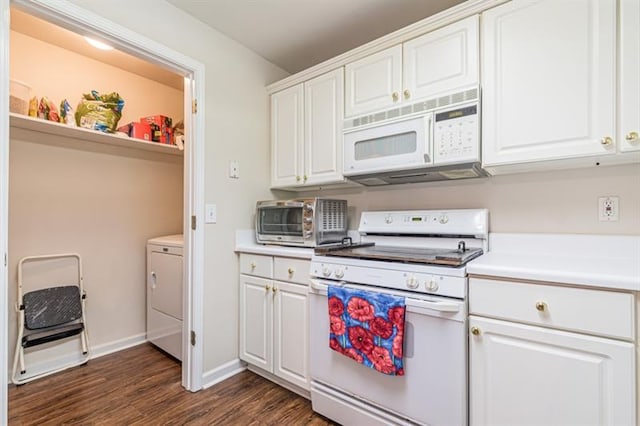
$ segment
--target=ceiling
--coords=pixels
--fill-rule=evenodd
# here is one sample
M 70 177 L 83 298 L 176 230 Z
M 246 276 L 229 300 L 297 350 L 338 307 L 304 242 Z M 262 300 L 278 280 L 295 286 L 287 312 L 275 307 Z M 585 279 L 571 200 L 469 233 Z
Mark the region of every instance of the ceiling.
M 174 5 L 257 53 L 269 61 L 292 74 L 310 67 L 368 42 L 460 3 L 465 0 L 207 0 L 166 0 Z

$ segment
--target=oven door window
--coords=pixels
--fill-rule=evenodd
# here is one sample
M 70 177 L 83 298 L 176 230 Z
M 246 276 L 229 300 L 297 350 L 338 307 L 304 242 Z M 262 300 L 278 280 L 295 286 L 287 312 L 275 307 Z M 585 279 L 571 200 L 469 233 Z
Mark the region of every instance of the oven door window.
M 259 210 L 259 233 L 264 235 L 287 236 L 292 236 L 301 237 L 303 234 L 303 211 L 301 207 L 264 207 Z

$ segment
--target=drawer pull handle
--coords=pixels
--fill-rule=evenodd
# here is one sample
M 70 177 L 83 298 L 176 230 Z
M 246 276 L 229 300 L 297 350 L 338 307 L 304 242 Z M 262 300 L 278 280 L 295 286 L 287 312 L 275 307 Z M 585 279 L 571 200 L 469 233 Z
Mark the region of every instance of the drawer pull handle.
M 265 285 L 265 290 L 268 292 L 271 288 L 269 285 Z
M 293 268 L 289 267 L 287 271 L 289 275 L 293 275 L 295 271 Z
M 470 331 L 472 335 L 476 336 L 480 335 L 480 329 L 477 327 L 474 326 L 470 328 Z
M 251 261 L 250 266 L 252 270 L 256 268 L 256 265 L 253 261 L 252 263 Z
M 547 309 L 547 305 L 546 303 L 542 301 L 538 301 L 535 305 L 536 309 L 541 312 L 545 312 Z

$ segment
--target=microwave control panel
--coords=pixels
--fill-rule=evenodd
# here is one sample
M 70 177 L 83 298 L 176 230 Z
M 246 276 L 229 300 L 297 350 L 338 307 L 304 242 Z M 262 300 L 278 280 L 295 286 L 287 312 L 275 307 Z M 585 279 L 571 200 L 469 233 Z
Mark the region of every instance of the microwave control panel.
M 435 113 L 434 140 L 434 164 L 456 163 L 471 161 L 479 161 L 479 123 L 478 104 L 473 104 Z

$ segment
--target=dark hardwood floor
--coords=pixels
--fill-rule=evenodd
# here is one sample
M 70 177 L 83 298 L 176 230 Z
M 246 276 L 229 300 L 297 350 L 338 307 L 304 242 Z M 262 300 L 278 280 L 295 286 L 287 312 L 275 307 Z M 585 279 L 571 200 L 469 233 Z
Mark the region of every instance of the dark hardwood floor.
M 90 361 L 87 365 L 75 368 L 19 386 L 9 386 L 9 425 L 58 425 L 65 424 L 100 425 L 321 425 L 335 425 L 331 421 L 313 412 L 309 401 L 246 370 L 208 389 L 195 393 L 185 391 L 180 385 L 181 365 L 149 344 L 144 344 Z

